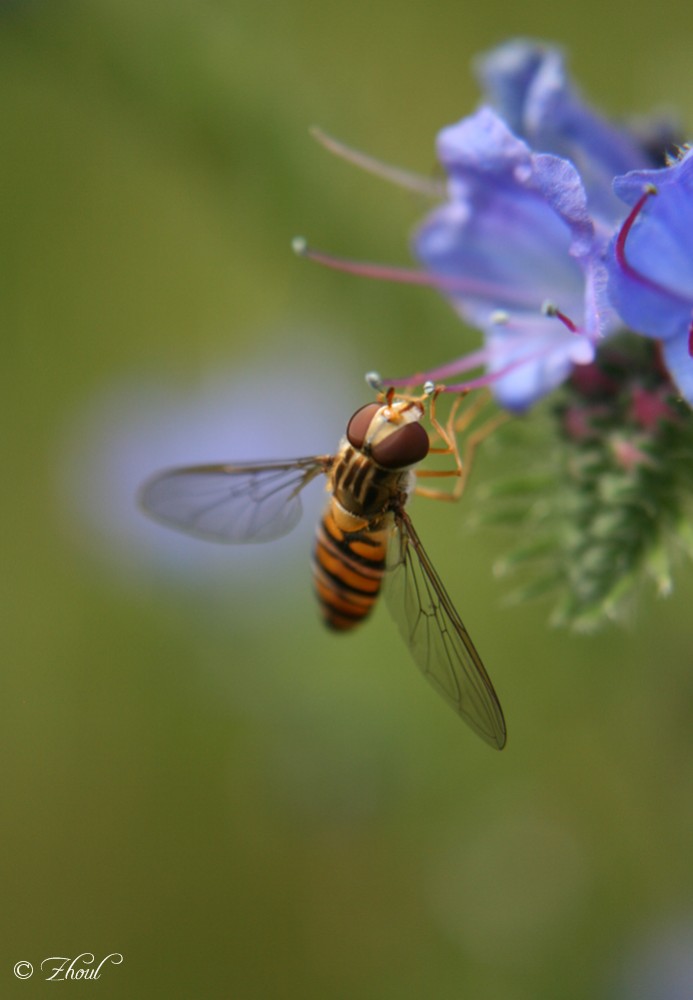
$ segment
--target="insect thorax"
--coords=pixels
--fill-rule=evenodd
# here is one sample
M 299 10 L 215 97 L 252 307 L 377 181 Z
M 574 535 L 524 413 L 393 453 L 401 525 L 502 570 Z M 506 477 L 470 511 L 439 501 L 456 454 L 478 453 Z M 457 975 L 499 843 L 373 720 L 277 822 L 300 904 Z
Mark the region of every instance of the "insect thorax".
M 386 470 L 375 464 L 371 459 L 354 448 L 345 440 L 341 445 L 331 472 L 330 488 L 337 503 L 348 513 L 371 523 L 388 512 L 405 503 L 413 488 L 414 476 L 410 470 Z

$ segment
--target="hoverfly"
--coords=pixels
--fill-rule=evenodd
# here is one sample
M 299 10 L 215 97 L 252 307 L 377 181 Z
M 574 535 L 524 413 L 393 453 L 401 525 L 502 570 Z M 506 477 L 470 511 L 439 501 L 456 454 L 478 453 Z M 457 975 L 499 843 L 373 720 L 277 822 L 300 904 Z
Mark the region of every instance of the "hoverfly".
M 421 397 L 395 394 L 393 389 L 353 413 L 336 454 L 277 461 L 202 465 L 165 470 L 145 482 L 139 500 L 145 512 L 161 523 L 200 538 L 225 543 L 266 542 L 290 532 L 301 516 L 301 490 L 318 475 L 325 475 L 330 498 L 318 525 L 313 555 L 314 586 L 323 619 L 332 630 L 348 631 L 368 617 L 382 588 L 390 610 L 415 661 L 427 679 L 481 738 L 500 750 L 507 740 L 504 718 L 496 693 L 469 635 L 430 560 L 405 508 L 412 493 L 453 499 L 461 493 L 470 465 L 460 459 L 453 422 L 456 405 L 445 428 L 435 418 L 435 401 L 438 391 L 428 382 Z M 452 454 L 456 462 L 455 471 L 412 471 L 431 452 Z M 417 478 L 428 475 L 457 475 L 457 486 L 452 492 L 440 493 L 417 486 Z M 429 420 L 445 446 L 434 449 L 421 422 L 430 396 Z

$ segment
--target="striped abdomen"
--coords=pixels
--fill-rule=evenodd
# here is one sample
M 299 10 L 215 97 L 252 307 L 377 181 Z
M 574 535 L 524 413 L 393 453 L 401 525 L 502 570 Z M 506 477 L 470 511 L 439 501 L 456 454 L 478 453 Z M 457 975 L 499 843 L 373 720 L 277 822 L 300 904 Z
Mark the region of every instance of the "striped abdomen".
M 333 499 L 328 506 L 318 526 L 313 561 L 315 588 L 324 622 L 330 627 L 339 631 L 351 629 L 369 614 L 379 593 L 385 568 L 387 545 L 391 530 L 390 526 L 373 528 L 367 526 L 352 532 L 342 531 L 335 519 L 335 502 Z

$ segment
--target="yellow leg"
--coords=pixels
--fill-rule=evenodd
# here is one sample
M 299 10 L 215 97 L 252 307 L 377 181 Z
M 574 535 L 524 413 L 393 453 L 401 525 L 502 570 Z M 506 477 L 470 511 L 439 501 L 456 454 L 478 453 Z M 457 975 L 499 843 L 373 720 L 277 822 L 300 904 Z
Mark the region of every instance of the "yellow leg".
M 446 478 L 455 477 L 456 481 L 452 490 L 440 490 L 419 486 L 415 490 L 416 495 L 447 501 L 457 501 L 463 494 L 472 465 L 475 452 L 479 445 L 499 426 L 508 420 L 509 416 L 504 413 L 494 415 L 468 436 L 464 444 L 463 455 L 460 455 L 458 435 L 464 432 L 488 403 L 489 397 L 487 393 L 480 394 L 459 416 L 457 412 L 466 394 L 461 394 L 454 402 L 444 427 L 438 420 L 435 411 L 436 399 L 440 392 L 438 389 L 431 398 L 429 417 L 432 427 L 443 443 L 444 447 L 431 449 L 431 453 L 452 455 L 456 468 L 445 470 L 422 470 L 417 472 L 417 478 Z

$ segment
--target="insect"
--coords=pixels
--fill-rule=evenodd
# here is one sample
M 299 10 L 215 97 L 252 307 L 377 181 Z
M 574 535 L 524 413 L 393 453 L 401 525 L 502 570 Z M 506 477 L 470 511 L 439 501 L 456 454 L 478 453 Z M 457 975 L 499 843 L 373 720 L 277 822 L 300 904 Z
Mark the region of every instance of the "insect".
M 325 475 L 330 498 L 317 528 L 313 557 L 314 585 L 323 620 L 334 631 L 349 631 L 368 616 L 383 588 L 385 600 L 414 659 L 424 675 L 481 738 L 501 750 L 507 738 L 502 709 L 480 657 L 425 550 L 405 507 L 412 493 L 453 500 L 461 494 L 470 467 L 472 450 L 487 431 L 470 436 L 464 462 L 459 454 L 457 432 L 475 416 L 476 406 L 455 425 L 457 405 L 453 406 L 445 427 L 435 417 L 436 390 L 429 382 L 422 396 L 396 395 L 392 389 L 353 413 L 336 454 L 257 463 L 204 465 L 176 468 L 156 474 L 144 484 L 139 498 L 144 511 L 159 522 L 199 538 L 226 543 L 265 542 L 287 534 L 301 518 L 301 490 L 316 477 Z M 428 453 L 452 454 L 455 469 L 413 471 Z M 455 488 L 447 493 L 417 485 L 420 477 L 456 476 Z M 434 449 L 421 422 L 428 401 L 430 423 L 443 445 Z

